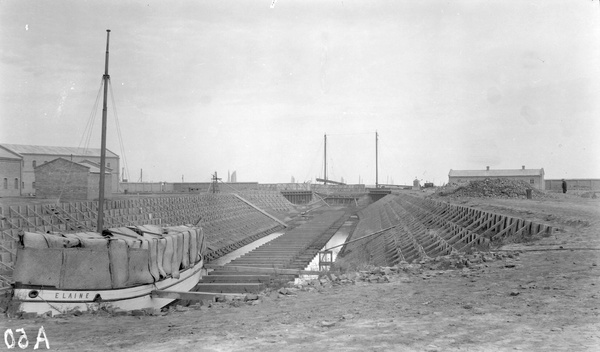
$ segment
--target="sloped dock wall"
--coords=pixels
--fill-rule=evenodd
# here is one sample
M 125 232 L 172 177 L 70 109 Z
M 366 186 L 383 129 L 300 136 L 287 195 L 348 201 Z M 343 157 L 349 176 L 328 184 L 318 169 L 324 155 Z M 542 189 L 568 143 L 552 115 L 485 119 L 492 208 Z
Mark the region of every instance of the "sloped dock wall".
M 206 259 L 210 260 L 225 254 L 261 237 L 284 228 L 280 223 L 244 202 L 232 194 L 202 194 L 191 196 L 155 197 L 114 200 L 106 202 L 104 221 L 105 228 L 144 224 L 165 225 L 200 224 L 203 228 L 208 244 Z M 98 201 L 9 206 L 3 207 L 0 216 L 0 281 L 10 281 L 16 250 L 16 240 L 20 231 L 39 232 L 67 232 L 94 231 L 97 221 Z M 261 197 L 257 195 L 253 198 L 257 206 L 272 206 L 283 211 L 287 202 L 282 196 L 268 195 Z
M 519 242 L 537 236 L 549 235 L 554 230 L 550 226 L 522 219 L 444 202 L 407 195 L 389 195 L 372 204 L 359 213 L 360 221 L 350 240 L 390 227 L 394 227 L 379 235 L 349 244 L 344 248 L 342 256 L 350 258 L 354 257 L 377 266 L 392 266 L 402 261 L 417 262 L 424 258 L 467 251 L 471 249 L 488 250 L 496 243 Z

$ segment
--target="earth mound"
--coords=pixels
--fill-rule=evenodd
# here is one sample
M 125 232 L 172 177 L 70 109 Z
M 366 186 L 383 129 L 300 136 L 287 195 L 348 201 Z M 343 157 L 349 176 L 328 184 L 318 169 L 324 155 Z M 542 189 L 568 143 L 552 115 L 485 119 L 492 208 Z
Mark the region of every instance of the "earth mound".
M 528 183 L 519 180 L 501 179 L 495 179 L 485 178 L 487 179 L 471 181 L 466 184 L 458 185 L 449 185 L 437 192 L 436 195 L 441 196 L 466 197 L 483 197 L 506 198 L 525 198 L 527 195 L 527 190 L 531 190 L 532 198 L 544 198 L 548 197 L 545 193 L 532 187 Z

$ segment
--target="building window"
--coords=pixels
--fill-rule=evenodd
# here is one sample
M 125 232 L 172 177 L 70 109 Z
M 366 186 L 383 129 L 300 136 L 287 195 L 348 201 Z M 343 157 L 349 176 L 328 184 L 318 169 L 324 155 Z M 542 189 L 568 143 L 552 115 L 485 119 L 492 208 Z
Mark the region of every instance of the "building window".
M 19 179 L 17 178 L 15 178 L 15 182 L 14 183 L 15 189 L 19 189 Z
M 535 180 L 534 179 L 530 179 L 530 184 L 534 184 L 535 182 Z
M 32 163 L 32 167 L 35 168 L 36 166 L 36 160 L 33 160 Z
M 3 183 L 3 187 L 4 189 L 8 189 L 8 179 L 6 178 L 4 178 Z
M 107 163 L 107 167 L 111 168 L 110 167 L 110 163 Z
M 32 189 L 35 189 L 35 182 L 36 181 L 32 182 Z
M 21 189 L 24 189 L 25 188 L 24 181 L 22 181 L 21 184 Z

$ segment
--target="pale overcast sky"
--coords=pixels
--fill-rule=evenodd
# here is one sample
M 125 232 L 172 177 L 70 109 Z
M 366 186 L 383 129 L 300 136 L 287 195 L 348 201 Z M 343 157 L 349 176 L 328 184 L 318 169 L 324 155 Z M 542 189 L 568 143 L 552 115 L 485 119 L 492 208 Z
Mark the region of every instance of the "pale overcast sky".
M 146 181 L 208 181 L 215 170 L 226 179 L 228 171 L 237 170 L 238 181 L 289 182 L 293 175 L 299 183 L 323 176 L 323 136 L 328 133 L 328 174 L 331 179 L 375 184 L 375 132 L 379 132 L 379 183 L 410 184 L 415 177 L 438 184 L 446 183 L 449 169 L 479 169 L 544 168 L 547 178 L 600 178 L 600 6 L 597 0 L 545 1 L 379 1 L 277 0 L 212 1 L 62 1 L 2 0 L 0 4 L 0 143 L 76 147 L 85 144 L 85 130 L 92 113 L 104 69 L 106 29 L 111 29 L 109 69 L 130 181 L 138 180 L 141 168 Z M 110 100 L 108 149 L 122 156 Z M 101 110 L 99 106 L 89 147 L 99 148 Z

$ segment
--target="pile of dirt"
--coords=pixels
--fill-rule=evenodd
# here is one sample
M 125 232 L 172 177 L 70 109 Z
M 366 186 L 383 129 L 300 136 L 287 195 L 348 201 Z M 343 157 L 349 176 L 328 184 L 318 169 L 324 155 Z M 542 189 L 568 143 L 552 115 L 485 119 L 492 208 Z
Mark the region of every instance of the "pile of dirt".
M 532 194 L 532 198 L 545 198 L 548 196 L 543 192 L 531 187 L 528 183 L 519 180 L 501 179 L 493 179 L 487 178 L 483 180 L 475 180 L 463 185 L 450 185 L 438 191 L 436 195 L 441 196 L 468 197 L 482 197 L 505 198 L 526 198 L 527 194 L 527 190 L 531 190 Z

